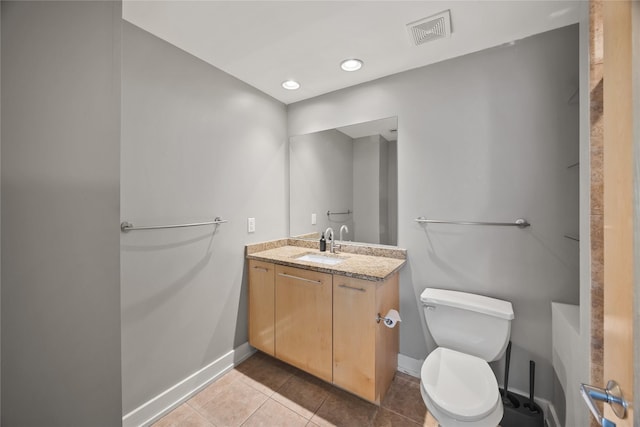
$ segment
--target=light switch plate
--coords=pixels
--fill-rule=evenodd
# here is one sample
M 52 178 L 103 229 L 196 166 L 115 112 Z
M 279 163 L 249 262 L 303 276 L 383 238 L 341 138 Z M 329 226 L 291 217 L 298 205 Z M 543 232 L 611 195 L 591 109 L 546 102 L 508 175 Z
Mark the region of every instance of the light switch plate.
M 250 234 L 251 233 L 255 232 L 255 226 L 256 226 L 255 222 L 255 218 L 248 218 L 247 221 L 247 230 Z
M 312 213 L 311 216 L 311 225 L 316 225 L 317 223 L 317 218 L 316 213 Z

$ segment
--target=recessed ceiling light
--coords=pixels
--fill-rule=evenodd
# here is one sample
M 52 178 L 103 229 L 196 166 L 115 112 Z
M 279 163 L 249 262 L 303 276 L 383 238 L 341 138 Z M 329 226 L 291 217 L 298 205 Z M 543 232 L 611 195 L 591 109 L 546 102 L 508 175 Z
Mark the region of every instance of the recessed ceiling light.
M 342 61 L 340 65 L 343 70 L 346 71 L 356 71 L 360 69 L 363 65 L 363 61 L 362 61 L 358 59 L 348 59 L 343 61 Z
M 282 83 L 282 87 L 288 90 L 296 90 L 300 88 L 300 84 L 297 82 L 293 80 L 287 80 Z

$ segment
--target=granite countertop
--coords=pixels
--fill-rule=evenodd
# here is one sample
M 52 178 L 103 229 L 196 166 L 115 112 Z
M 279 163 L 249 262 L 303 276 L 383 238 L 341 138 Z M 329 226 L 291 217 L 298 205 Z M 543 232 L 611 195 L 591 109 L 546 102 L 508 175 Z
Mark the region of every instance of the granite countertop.
M 253 259 L 293 267 L 303 268 L 326 273 L 342 275 L 355 278 L 374 281 L 382 281 L 401 268 L 405 263 L 406 259 L 344 252 L 333 254 L 329 252 L 320 252 L 318 249 L 288 244 L 285 240 L 283 245 L 256 252 L 247 247 L 247 259 Z M 328 265 L 314 262 L 297 260 L 296 258 L 307 254 L 315 254 L 344 259 L 341 263 L 334 265 Z

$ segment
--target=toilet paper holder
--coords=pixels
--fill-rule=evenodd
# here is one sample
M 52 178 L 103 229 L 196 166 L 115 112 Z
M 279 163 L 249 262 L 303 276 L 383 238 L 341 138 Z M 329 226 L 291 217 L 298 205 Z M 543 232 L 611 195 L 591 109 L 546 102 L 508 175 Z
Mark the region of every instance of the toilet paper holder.
M 384 321 L 384 324 L 389 327 L 394 327 L 397 322 L 401 321 L 399 314 L 397 311 L 392 309 L 386 314 L 388 315 L 383 316 L 379 313 L 377 313 L 376 322 L 380 324 L 380 321 Z
M 376 322 L 379 323 L 380 323 L 381 320 L 384 320 L 386 324 L 388 322 L 386 321 L 391 321 L 391 319 L 389 319 L 386 317 L 381 316 L 381 315 L 382 314 L 378 313 L 376 318 Z

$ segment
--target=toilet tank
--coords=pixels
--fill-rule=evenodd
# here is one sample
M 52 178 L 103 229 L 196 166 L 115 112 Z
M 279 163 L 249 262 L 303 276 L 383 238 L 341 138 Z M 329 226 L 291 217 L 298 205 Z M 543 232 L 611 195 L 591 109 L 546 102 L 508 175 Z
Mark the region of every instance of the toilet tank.
M 479 295 L 463 292 L 431 288 L 427 288 L 420 294 L 428 329 L 438 346 L 477 356 L 489 362 L 499 359 L 503 354 L 510 338 L 511 322 L 514 317 L 513 308 L 510 302 Z

